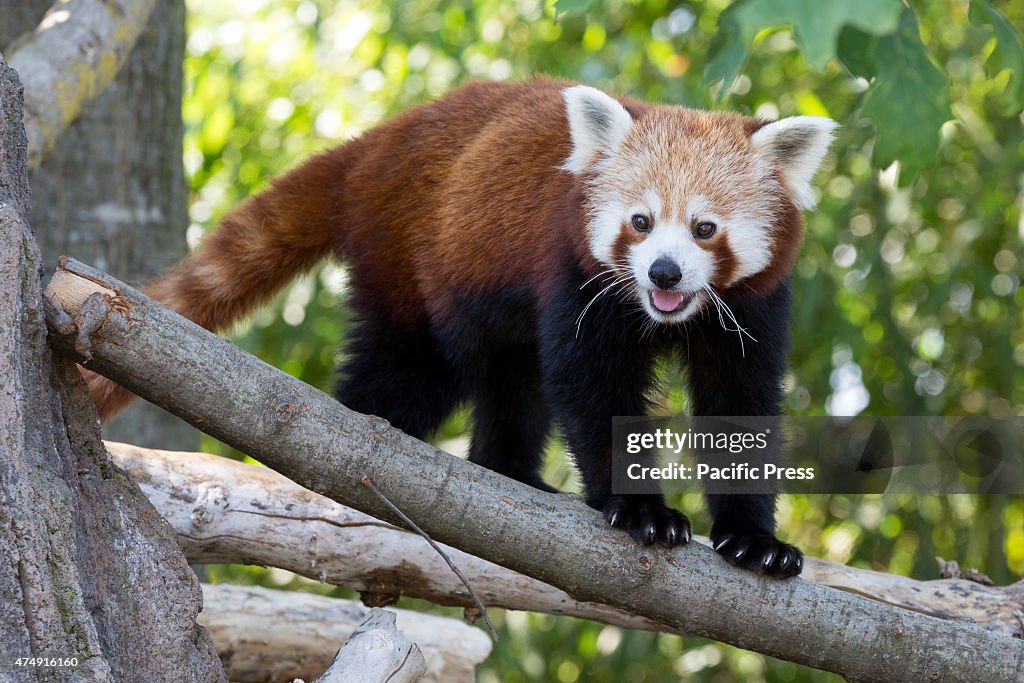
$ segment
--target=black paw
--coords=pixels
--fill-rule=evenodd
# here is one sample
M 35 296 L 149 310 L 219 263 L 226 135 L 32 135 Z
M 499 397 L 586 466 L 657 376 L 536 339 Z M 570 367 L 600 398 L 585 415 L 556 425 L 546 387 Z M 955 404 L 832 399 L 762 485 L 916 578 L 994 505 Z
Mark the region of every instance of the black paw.
M 774 578 L 788 578 L 800 574 L 803 566 L 803 554 L 797 547 L 778 540 L 774 535 L 761 533 L 757 534 L 725 533 L 711 535 L 712 542 L 716 551 L 730 564 Z
M 691 526 L 687 517 L 678 511 L 667 507 L 661 501 L 653 502 L 638 496 L 611 496 L 601 509 L 610 526 L 626 530 L 636 541 L 645 545 L 650 545 L 657 541 L 671 547 L 688 543 L 692 538 Z

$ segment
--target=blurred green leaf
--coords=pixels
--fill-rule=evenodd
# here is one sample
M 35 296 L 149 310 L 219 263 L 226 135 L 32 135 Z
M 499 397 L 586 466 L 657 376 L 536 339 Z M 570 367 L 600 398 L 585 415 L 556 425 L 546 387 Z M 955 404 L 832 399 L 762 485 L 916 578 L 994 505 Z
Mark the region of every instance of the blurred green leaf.
M 877 168 L 885 168 L 897 160 L 901 162 L 901 180 L 906 181 L 916 178 L 921 169 L 934 163 L 937 151 L 939 129 L 951 116 L 947 76 L 932 63 L 920 39 L 917 21 L 913 13 L 908 10 L 902 14 L 898 31 L 873 40 L 841 41 L 840 59 L 852 72 L 875 76 L 860 113 L 873 122 L 879 132 L 872 159 Z
M 593 0 L 557 0 L 555 7 L 556 14 L 560 17 L 567 16 L 577 16 L 585 13 L 593 3 Z
M 857 2 L 820 2 L 816 0 L 740 0 L 727 8 L 719 17 L 720 38 L 705 69 L 705 84 L 723 82 L 720 97 L 727 93 L 746 62 L 751 45 L 759 32 L 767 28 L 779 26 L 792 26 L 794 35 L 808 64 L 818 71 L 823 70 L 835 53 L 837 39 L 842 28 L 849 25 L 877 35 L 887 34 L 896 28 L 902 5 L 898 0 L 861 0 Z
M 985 0 L 971 0 L 969 18 L 975 25 L 991 25 L 994 33 L 996 44 L 995 50 L 986 64 L 990 74 L 994 76 L 1005 70 L 1009 70 L 1009 82 L 1003 94 L 1006 100 L 1006 114 L 1015 115 L 1024 109 L 1024 48 L 1019 31 L 998 11 Z
M 877 53 L 879 37 L 864 32 L 853 27 L 846 27 L 840 34 L 837 45 L 837 58 L 851 75 L 861 77 L 869 81 L 876 77 L 877 61 Z
M 808 64 L 820 71 L 836 56 L 852 74 L 874 81 L 860 113 L 875 124 L 878 134 L 873 157 L 876 166 L 883 169 L 898 159 L 904 166 L 903 180 L 912 179 L 935 159 L 938 129 L 950 116 L 946 76 L 931 61 L 920 38 L 914 13 L 896 0 L 868 0 L 858 3 L 819 3 L 812 0 L 741 0 L 725 9 L 719 18 L 720 34 L 704 73 L 704 84 L 722 82 L 718 97 L 726 95 L 748 59 L 750 46 L 759 32 L 775 26 L 790 26 Z

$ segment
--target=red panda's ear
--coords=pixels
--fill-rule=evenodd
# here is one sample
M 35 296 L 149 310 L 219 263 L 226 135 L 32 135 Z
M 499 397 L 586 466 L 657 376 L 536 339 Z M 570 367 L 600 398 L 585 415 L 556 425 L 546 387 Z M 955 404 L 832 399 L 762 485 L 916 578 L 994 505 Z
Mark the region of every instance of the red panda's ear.
M 813 116 L 796 116 L 763 125 L 751 137 L 751 142 L 760 155 L 779 169 L 798 207 L 802 209 L 813 209 L 817 202 L 816 194 L 810 184 L 831 142 L 837 123 L 829 118 Z
M 572 144 L 572 152 L 562 168 L 579 175 L 598 152 L 611 153 L 615 151 L 632 126 L 633 121 L 630 115 L 620 103 L 601 91 L 591 87 L 582 85 L 568 88 L 562 91 L 566 106 L 566 111 Z

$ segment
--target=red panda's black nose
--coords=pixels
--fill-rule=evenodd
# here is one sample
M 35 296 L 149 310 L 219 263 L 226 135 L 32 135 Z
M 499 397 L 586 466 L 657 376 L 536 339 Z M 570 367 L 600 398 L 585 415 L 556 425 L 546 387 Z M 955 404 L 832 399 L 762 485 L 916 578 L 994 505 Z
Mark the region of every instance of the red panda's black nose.
M 663 289 L 670 289 L 680 282 L 682 275 L 679 266 L 672 260 L 665 258 L 658 258 L 652 265 L 649 270 L 649 277 L 656 286 Z

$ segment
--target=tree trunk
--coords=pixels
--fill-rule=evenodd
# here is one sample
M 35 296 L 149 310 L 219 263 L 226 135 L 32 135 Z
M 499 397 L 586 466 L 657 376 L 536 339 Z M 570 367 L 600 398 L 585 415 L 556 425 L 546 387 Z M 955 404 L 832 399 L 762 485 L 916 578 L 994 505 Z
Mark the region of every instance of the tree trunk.
M 202 602 L 197 581 L 188 567 L 168 526 L 160 519 L 133 482 L 113 466 L 99 438 L 96 413 L 74 365 L 51 354 L 47 346 L 40 281 L 42 266 L 39 249 L 28 223 L 27 143 L 21 122 L 22 94 L 15 72 L 0 58 L 0 422 L 0 625 L 0 679 L 7 681 L 223 681 L 223 673 L 207 632 L 194 622 Z M 18 657 L 67 658 L 48 662 L 17 662 Z
M 182 65 L 185 37 L 183 0 L 160 1 L 126 63 L 110 86 L 90 104 L 84 115 L 60 136 L 58 144 L 31 176 L 33 199 L 31 223 L 36 228 L 47 271 L 62 253 L 73 253 L 131 282 L 145 281 L 164 271 L 187 253 L 186 238 L 188 192 L 182 169 Z M 149 404 L 139 402 L 102 427 L 105 438 L 161 448 L 197 449 L 199 432 L 181 420 Z M 4 17 L 0 46 L 6 45 L 18 35 L 34 29 L 54 0 L 0 0 L 0 16 Z

